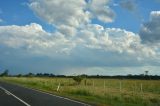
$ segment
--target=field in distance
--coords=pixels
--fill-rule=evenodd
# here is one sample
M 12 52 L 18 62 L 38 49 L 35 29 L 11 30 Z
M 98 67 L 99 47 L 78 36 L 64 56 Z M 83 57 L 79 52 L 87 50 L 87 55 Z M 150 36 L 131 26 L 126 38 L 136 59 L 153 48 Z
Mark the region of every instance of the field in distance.
M 0 81 L 6 81 L 6 82 L 18 84 L 23 86 L 32 88 L 37 89 L 48 92 L 58 95 L 64 96 L 70 98 L 99 106 L 160 106 L 160 80 L 128 80 L 108 79 L 97 79 L 87 78 L 83 79 L 81 83 L 77 84 L 72 78 L 49 78 L 29 77 L 19 77 L 21 78 L 15 77 L 2 77 L 1 76 Z

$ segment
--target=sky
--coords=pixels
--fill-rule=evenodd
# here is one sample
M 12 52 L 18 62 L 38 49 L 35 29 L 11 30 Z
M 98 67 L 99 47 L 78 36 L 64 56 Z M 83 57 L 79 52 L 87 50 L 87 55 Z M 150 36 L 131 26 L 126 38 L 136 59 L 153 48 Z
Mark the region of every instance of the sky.
M 70 75 L 86 74 L 91 75 L 125 75 L 132 74 L 136 75 L 143 74 L 148 70 L 150 75 L 160 75 L 160 0 L 0 0 L 0 73 L 7 69 L 9 70 L 10 74 L 25 74 L 30 72 L 35 73 L 48 73 Z

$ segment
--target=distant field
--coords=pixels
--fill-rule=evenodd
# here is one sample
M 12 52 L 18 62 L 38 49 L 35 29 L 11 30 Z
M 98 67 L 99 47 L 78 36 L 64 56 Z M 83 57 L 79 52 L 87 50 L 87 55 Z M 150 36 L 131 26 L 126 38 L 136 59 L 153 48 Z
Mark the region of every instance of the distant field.
M 69 78 L 44 78 L 30 77 L 32 78 L 22 77 L 19 78 L 15 77 L 2 77 L 0 80 L 3 81 L 19 84 L 24 86 L 33 88 L 49 92 L 55 94 L 64 96 L 82 101 L 100 106 L 160 106 L 160 80 L 128 80 L 108 79 L 84 79 L 81 83 L 80 85 L 76 85 L 76 84 L 73 79 Z M 58 85 L 60 85 L 58 90 L 57 92 Z

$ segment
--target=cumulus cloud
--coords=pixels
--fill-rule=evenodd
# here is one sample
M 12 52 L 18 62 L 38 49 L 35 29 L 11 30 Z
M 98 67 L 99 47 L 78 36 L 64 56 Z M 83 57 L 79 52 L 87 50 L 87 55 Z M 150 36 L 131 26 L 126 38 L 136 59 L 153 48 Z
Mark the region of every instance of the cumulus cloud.
M 111 0 L 100 0 L 102 1 L 96 0 L 90 0 L 87 2 L 84 0 L 66 0 L 60 0 L 56 1 L 52 0 L 48 1 L 38 0 L 31 0 L 31 2 L 29 5 L 31 9 L 35 12 L 35 14 L 49 23 L 55 25 L 65 25 L 71 27 L 79 27 L 79 26 L 90 22 L 92 18 L 96 18 L 101 21 L 104 22 L 111 22 L 114 20 L 115 14 L 111 8 L 109 6 L 109 1 Z
M 59 25 L 61 26 L 57 26 L 57 29 L 63 34 L 67 36 L 72 36 L 76 35 L 77 30 L 75 29 L 77 28 L 65 25 Z
M 93 18 L 94 17 L 101 21 L 106 23 L 107 22 L 113 22 L 114 18 L 115 18 L 115 14 L 113 10 L 108 6 L 110 2 L 110 0 L 90 0 L 89 4 L 89 8 L 92 14 L 93 14 Z
M 18 26 L 14 25 L 10 26 L 0 26 L 0 40 L 1 44 L 6 45 L 9 47 L 14 48 L 23 48 L 32 52 L 37 53 L 43 53 L 41 54 L 52 56 L 52 54 L 61 52 L 68 53 L 74 51 L 74 48 L 79 47 L 85 48 L 84 50 L 89 48 L 90 49 L 96 50 L 97 49 L 101 50 L 114 52 L 121 53 L 135 54 L 137 55 L 144 56 L 144 55 L 148 57 L 150 56 L 154 56 L 155 54 L 154 50 L 140 43 L 141 42 L 139 36 L 131 32 L 129 32 L 125 30 L 113 28 L 106 28 L 106 29 L 99 25 L 93 24 L 88 24 L 84 29 L 78 30 L 75 36 L 67 38 L 63 33 L 58 32 L 50 33 L 44 31 L 42 27 L 39 24 L 33 23 L 32 24 L 24 26 Z M 49 51 L 48 53 L 45 51 Z
M 160 11 L 152 11 L 150 14 L 150 18 L 149 22 L 144 23 L 141 28 L 140 33 L 139 33 L 141 38 L 144 43 L 159 43 L 160 41 Z
M 120 5 L 121 7 L 131 12 L 135 12 L 137 8 L 137 6 L 134 0 L 121 0 Z
M 9 47 L 14 48 L 22 49 L 26 49 L 26 50 L 31 52 L 32 53 L 36 53 L 48 55 L 48 53 L 51 57 L 50 53 L 56 53 L 63 52 L 67 52 L 71 46 L 72 48 L 73 46 L 73 44 L 68 41 L 64 36 L 64 35 L 58 32 L 52 33 L 48 33 L 43 30 L 41 25 L 34 23 L 29 24 L 31 25 L 21 26 L 14 25 L 10 26 L 0 26 L 0 40 L 1 44 L 6 45 Z M 47 51 L 49 52 L 46 52 Z
M 105 28 L 102 26 L 95 24 L 89 24 L 82 29 L 78 30 L 75 36 L 69 37 L 65 36 L 64 34 L 57 31 L 53 33 L 46 32 L 41 25 L 34 23 L 29 24 L 31 25 L 19 26 L 15 25 L 7 26 L 0 26 L 0 47 L 1 55 L 0 62 L 5 64 L 1 65 L 11 64 L 6 67 L 13 67 L 12 65 L 20 65 L 19 69 L 23 68 L 28 69 L 27 67 L 35 67 L 30 69 L 34 71 L 36 70 L 39 72 L 45 70 L 51 72 L 50 70 L 61 70 L 54 73 L 73 73 L 69 69 L 78 69 L 83 67 L 87 69 L 93 67 L 99 67 L 98 69 L 109 66 L 110 67 L 116 67 L 135 66 L 143 65 L 147 62 L 152 58 L 155 58 L 156 54 L 154 48 L 149 47 L 145 45 L 141 44 L 141 40 L 139 36 L 131 32 L 122 29 L 112 28 Z M 5 58 L 6 63 L 2 62 Z M 15 61 L 9 61 L 11 60 L 17 60 Z M 22 61 L 25 59 L 27 61 Z M 158 63 L 153 63 L 156 64 Z
M 119 53 L 125 53 L 133 55 L 136 55 L 141 57 L 145 56 L 149 57 L 150 56 L 154 56 L 156 54 L 154 50 L 149 47 L 145 46 L 146 45 L 141 44 L 141 40 L 139 36 L 138 35 L 128 31 L 120 29 L 114 28 L 103 28 L 102 26 L 98 25 L 88 25 L 88 27 L 84 29 L 86 30 L 81 30 L 80 34 L 79 34 L 82 38 L 86 47 L 96 49 L 101 49 L 106 51 L 113 51 Z
M 88 12 L 85 11 L 86 5 L 86 4 L 85 0 L 66 0 L 48 0 L 50 1 L 42 0 L 30 0 L 32 1 L 29 6 L 30 6 L 33 11 L 41 18 L 48 22 L 48 23 L 56 25 L 64 25 L 73 26 L 77 27 L 78 26 L 82 23 L 88 22 L 89 21 L 88 16 L 89 15 Z
M 31 67 L 35 67 L 33 70 L 49 70 L 53 69 L 58 70 L 62 70 L 71 69 L 72 67 L 77 69 L 83 67 L 93 69 L 90 67 L 98 67 L 98 69 L 108 66 L 112 67 L 136 66 L 143 65 L 147 63 L 152 64 L 149 60 L 153 59 L 157 54 L 156 48 L 153 48 L 147 45 L 141 43 L 142 35 L 141 37 L 137 34 L 118 28 L 105 28 L 101 25 L 89 23 L 95 18 L 103 22 L 113 22 L 115 15 L 113 11 L 109 6 L 110 0 L 87 0 L 89 1 L 82 0 L 31 0 L 29 6 L 38 17 L 44 20 L 48 23 L 55 26 L 56 28 L 54 32 L 46 32 L 42 27 L 42 26 L 36 23 L 32 23 L 28 25 L 20 26 L 16 25 L 0 26 L 0 51 L 2 51 L 2 55 L 0 57 L 0 62 L 3 63 L 2 61 L 6 58 L 6 62 L 8 62 L 11 64 L 19 65 L 18 62 L 24 59 L 26 60 L 20 66 L 26 65 Z M 154 11 L 151 15 L 151 20 L 158 20 L 159 13 L 154 13 Z M 9 59 L 14 60 L 18 60 L 14 62 L 8 61 Z M 30 61 L 34 62 L 35 64 L 28 62 Z M 154 64 L 157 64 L 158 59 Z M 32 65 L 38 66 L 37 68 Z

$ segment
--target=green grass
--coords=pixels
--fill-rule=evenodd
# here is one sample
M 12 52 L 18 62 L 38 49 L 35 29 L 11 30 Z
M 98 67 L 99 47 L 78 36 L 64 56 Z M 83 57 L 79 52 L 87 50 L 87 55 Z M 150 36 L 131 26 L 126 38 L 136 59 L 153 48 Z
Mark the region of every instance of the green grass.
M 82 81 L 80 85 L 78 85 L 70 78 L 41 78 L 33 77 L 29 78 L 23 77 L 19 78 L 15 77 L 4 77 L 0 78 L 1 81 L 5 81 L 11 83 L 13 83 L 32 88 L 41 90 L 52 93 L 54 94 L 63 96 L 78 100 L 92 104 L 99 106 L 160 106 L 160 81 L 158 80 L 127 80 L 107 79 L 86 79 Z M 57 93 L 57 87 L 60 83 L 61 85 L 59 90 Z

